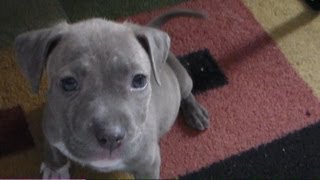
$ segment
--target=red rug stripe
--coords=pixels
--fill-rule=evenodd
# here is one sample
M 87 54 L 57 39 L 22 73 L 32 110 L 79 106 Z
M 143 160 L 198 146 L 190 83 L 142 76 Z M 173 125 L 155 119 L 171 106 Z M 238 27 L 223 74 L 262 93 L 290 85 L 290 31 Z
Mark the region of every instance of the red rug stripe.
M 180 55 L 203 48 L 208 48 L 218 61 L 229 80 L 229 85 L 219 89 L 211 90 L 197 97 L 202 104 L 207 107 L 211 115 L 211 128 L 203 133 L 196 133 L 184 125 L 180 118 L 171 131 L 161 142 L 162 164 L 161 174 L 163 178 L 172 177 L 188 172 L 193 171 L 263 143 L 269 142 L 290 132 L 315 122 L 320 116 L 320 105 L 318 100 L 307 85 L 297 74 L 289 64 L 285 57 L 240 0 L 196 0 L 178 5 L 175 7 L 206 10 L 209 14 L 209 19 L 205 21 L 183 18 L 175 20 L 168 24 L 165 29 L 172 36 L 172 48 L 175 53 Z M 173 8 L 172 7 L 138 15 L 130 18 L 132 21 L 144 24 L 152 17 Z

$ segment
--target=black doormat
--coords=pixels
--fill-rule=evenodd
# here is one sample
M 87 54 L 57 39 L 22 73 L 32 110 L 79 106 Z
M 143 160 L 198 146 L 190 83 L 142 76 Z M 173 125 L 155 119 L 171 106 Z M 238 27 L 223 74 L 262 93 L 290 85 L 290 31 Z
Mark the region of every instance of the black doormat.
M 215 59 L 210 53 L 208 49 L 203 49 L 205 50 L 201 50 L 194 52 L 188 54 L 183 56 L 179 56 L 178 58 L 182 64 L 187 70 L 193 81 L 193 90 L 192 90 L 194 94 L 200 93 L 209 89 L 221 87 L 227 84 L 228 84 L 228 82 L 227 78 L 220 67 Z

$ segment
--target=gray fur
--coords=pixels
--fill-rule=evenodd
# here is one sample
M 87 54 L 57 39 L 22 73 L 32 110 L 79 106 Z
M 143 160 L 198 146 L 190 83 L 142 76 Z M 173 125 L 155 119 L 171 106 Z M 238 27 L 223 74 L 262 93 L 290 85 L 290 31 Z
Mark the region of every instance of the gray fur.
M 127 23 L 117 23 L 103 19 L 95 18 L 73 24 L 62 23 L 50 28 L 25 33 L 17 37 L 15 43 L 18 63 L 26 77 L 30 82 L 34 91 L 37 91 L 43 70 L 47 69 L 49 86 L 47 94 L 47 102 L 43 119 L 43 132 L 46 138 L 46 156 L 42 170 L 46 177 L 62 176 L 68 173 L 65 169 L 68 159 L 100 171 L 107 172 L 115 170 L 123 170 L 131 172 L 138 178 L 159 178 L 161 160 L 159 146 L 159 138 L 168 132 L 177 116 L 180 106 L 186 116 L 189 125 L 199 130 L 205 130 L 208 126 L 208 114 L 196 101 L 191 93 L 192 81 L 185 69 L 170 51 L 170 39 L 167 33 L 154 28 Z M 101 147 L 97 141 L 92 127 L 95 122 L 105 129 L 119 127 L 125 129 L 125 136 L 121 143 L 120 147 L 112 151 Z M 65 92 L 61 89 L 60 80 L 68 75 L 76 78 L 81 86 L 76 92 Z M 130 87 L 132 77 L 139 72 L 147 76 L 148 84 L 145 88 L 137 90 Z M 152 21 L 159 27 L 163 22 L 156 19 Z M 173 18 L 172 11 L 164 21 Z

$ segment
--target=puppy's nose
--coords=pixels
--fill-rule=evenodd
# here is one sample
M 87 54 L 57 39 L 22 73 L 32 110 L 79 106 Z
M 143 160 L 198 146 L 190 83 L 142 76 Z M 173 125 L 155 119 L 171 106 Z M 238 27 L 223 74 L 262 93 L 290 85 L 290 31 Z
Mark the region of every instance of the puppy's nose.
M 95 135 L 98 142 L 102 147 L 110 150 L 110 152 L 111 152 L 116 149 L 120 146 L 123 139 L 125 135 L 125 131 L 121 128 L 117 126 L 116 127 L 108 128 L 100 128 L 102 127 L 95 128 Z

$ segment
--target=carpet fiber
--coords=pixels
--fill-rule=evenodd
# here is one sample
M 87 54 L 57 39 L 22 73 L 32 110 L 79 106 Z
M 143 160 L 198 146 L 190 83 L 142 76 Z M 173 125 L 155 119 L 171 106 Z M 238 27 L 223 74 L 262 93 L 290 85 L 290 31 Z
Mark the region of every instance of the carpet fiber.
M 195 81 L 196 98 L 209 110 L 211 122 L 210 128 L 204 132 L 194 131 L 185 125 L 180 114 L 171 131 L 161 141 L 161 151 L 162 159 L 161 178 L 200 179 L 211 179 L 217 177 L 245 178 L 250 177 L 301 178 L 320 177 L 320 167 L 317 163 L 320 159 L 319 147 L 320 91 L 319 31 L 320 27 L 319 14 L 300 1 L 285 0 L 281 1 L 273 0 L 201 0 L 152 2 L 130 5 L 129 0 L 124 7 L 132 10 L 123 13 L 118 3 L 113 3 L 114 7 L 103 8 L 104 3 L 97 0 L 87 4 L 83 1 L 76 2 L 70 1 L 52 1 L 49 5 L 42 1 L 44 7 L 51 7 L 46 11 L 38 11 L 42 15 L 49 11 L 51 16 L 44 16 L 33 27 L 39 27 L 49 24 L 49 20 L 65 18 L 73 21 L 92 16 L 104 16 L 121 21 L 127 19 L 144 25 L 153 17 L 173 8 L 201 9 L 208 13 L 209 18 L 205 20 L 178 18 L 165 25 L 163 29 L 170 34 L 172 41 L 172 50 L 179 58 Z M 41 161 L 42 141 L 40 123 L 46 87 L 46 77 L 43 78 L 40 95 L 32 95 L 14 60 L 14 55 L 11 45 L 14 34 L 30 28 L 24 27 L 22 22 L 12 20 L 2 31 L 15 30 L 10 34 L 0 35 L 0 39 L 4 39 L 0 51 L 0 105 L 1 113 L 20 105 L 27 118 L 19 118 L 28 124 L 23 130 L 32 134 L 34 146 L 22 146 L 0 155 L 0 177 L 31 178 L 39 177 L 39 169 Z M 126 172 L 96 173 L 75 165 L 71 172 L 75 178 L 131 178 Z M 40 3 L 34 0 L 34 7 Z M 31 13 L 30 18 L 37 16 Z M 9 27 L 16 22 L 17 26 Z M 2 142 L 1 147 L 8 144 Z M 10 123 L 12 129 L 15 123 Z

